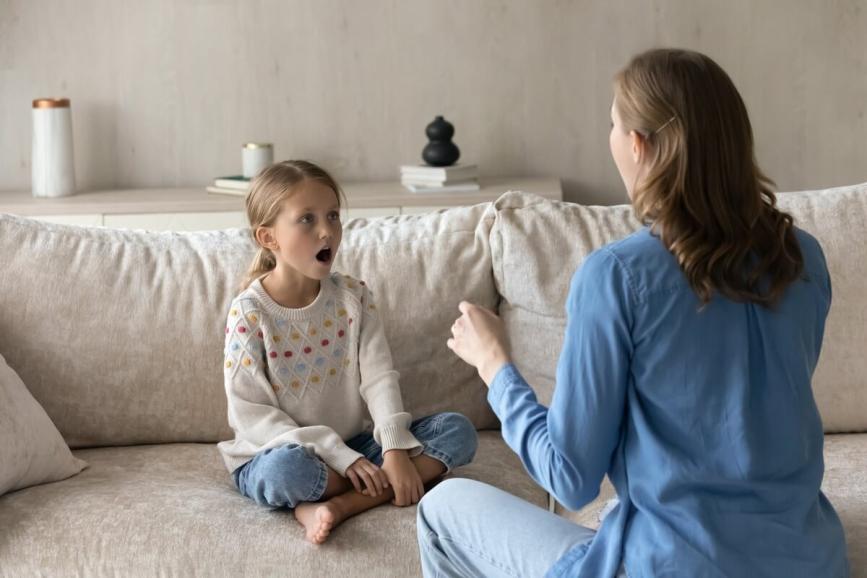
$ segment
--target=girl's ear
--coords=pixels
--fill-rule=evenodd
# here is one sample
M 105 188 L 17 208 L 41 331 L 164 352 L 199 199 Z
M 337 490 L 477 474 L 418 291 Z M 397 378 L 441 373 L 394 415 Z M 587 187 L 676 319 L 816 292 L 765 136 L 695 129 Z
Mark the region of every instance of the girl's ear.
M 258 243 L 263 247 L 273 250 L 277 250 L 277 246 L 272 227 L 258 226 L 255 232 L 255 237 Z
M 633 159 L 636 164 L 640 164 L 643 159 L 646 145 L 646 140 L 641 134 L 634 130 L 631 130 L 629 134 L 631 142 L 631 146 Z

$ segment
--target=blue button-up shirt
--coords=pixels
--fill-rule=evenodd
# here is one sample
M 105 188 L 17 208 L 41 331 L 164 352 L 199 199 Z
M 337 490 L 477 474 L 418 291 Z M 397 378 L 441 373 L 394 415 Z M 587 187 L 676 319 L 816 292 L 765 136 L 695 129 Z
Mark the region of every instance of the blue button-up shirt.
M 548 576 L 613 577 L 623 561 L 630 577 L 841 577 L 849 574 L 841 522 L 820 489 L 823 472 L 823 429 L 811 389 L 811 378 L 818 359 L 831 298 L 830 279 L 819 243 L 807 233 L 796 230 L 805 263 L 804 277 L 788 287 L 781 301 L 773 309 L 716 296 L 703 308 L 672 255 L 648 228 L 590 254 L 573 278 L 566 305 L 568 321 L 551 408 L 541 405 L 513 364 L 499 370 L 487 398 L 502 422 L 502 437 L 521 458 L 529 474 L 567 508 L 579 509 L 596 497 L 606 472 L 617 491 L 619 505 L 606 517 L 593 540 L 571 550 L 550 569 Z

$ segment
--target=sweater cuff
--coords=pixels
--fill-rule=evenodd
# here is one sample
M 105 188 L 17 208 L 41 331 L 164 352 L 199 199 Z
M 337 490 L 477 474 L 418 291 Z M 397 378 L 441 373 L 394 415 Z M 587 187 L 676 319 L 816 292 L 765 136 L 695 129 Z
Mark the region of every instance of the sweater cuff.
M 346 469 L 359 459 L 365 457 L 361 454 L 353 450 L 345 445 L 332 447 L 329 452 L 320 456 L 325 463 L 343 477 L 346 477 Z
M 390 425 L 377 428 L 376 434 L 379 438 L 379 443 L 382 449 L 383 456 L 387 451 L 396 449 L 407 450 L 410 457 L 414 457 L 422 452 L 423 446 L 413 435 L 408 429 L 400 425 Z

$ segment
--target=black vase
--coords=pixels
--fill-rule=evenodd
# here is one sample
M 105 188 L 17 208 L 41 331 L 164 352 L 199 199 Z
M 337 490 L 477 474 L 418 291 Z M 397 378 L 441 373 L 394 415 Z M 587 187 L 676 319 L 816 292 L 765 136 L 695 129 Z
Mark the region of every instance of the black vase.
M 451 140 L 454 133 L 454 129 L 453 125 L 444 119 L 443 116 L 437 116 L 426 128 L 426 134 L 430 141 L 424 148 L 422 152 L 422 158 L 428 165 L 435 166 L 449 166 L 455 163 L 460 157 L 460 152 L 458 148 Z

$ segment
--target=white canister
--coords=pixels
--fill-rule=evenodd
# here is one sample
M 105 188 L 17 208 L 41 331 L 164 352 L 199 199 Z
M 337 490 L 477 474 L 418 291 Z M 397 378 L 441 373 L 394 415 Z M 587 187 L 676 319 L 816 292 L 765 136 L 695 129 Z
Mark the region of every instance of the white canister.
M 273 147 L 271 143 L 245 143 L 242 148 L 242 175 L 246 178 L 253 178 L 263 169 L 273 164 Z
M 72 126 L 70 100 L 65 98 L 58 99 L 37 99 L 33 101 L 32 170 L 32 193 L 34 197 L 58 197 L 72 195 L 75 191 Z

